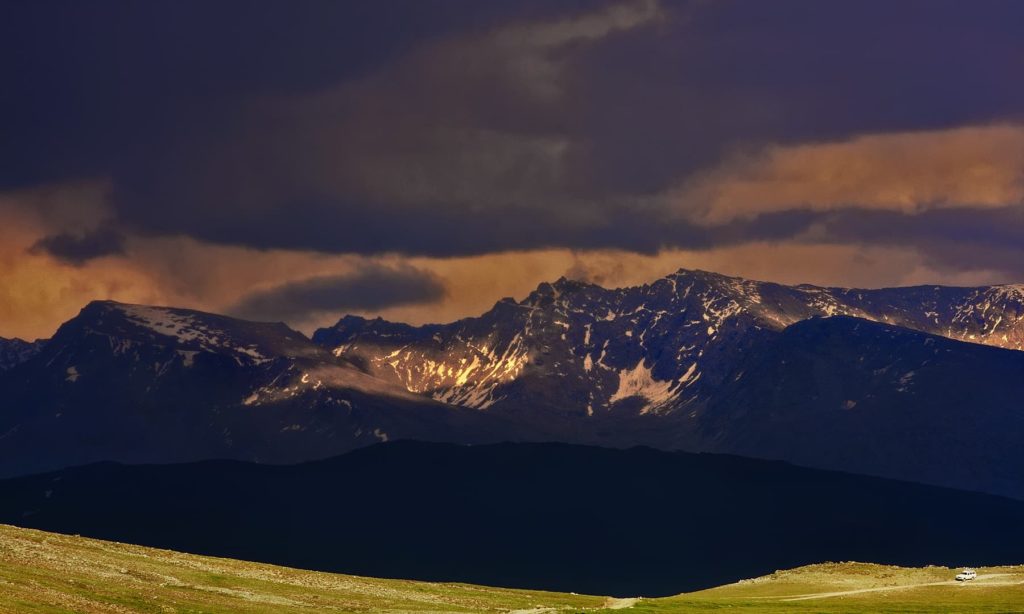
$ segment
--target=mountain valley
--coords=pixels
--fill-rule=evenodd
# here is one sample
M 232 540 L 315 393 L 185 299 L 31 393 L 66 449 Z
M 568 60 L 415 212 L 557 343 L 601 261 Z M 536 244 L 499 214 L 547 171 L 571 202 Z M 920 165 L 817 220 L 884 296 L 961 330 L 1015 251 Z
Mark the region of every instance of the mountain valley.
M 209 555 L 366 576 L 480 584 L 630 597 L 668 595 L 709 587 L 821 561 L 860 560 L 903 565 L 1017 564 L 1024 544 L 1024 502 L 999 497 L 732 456 L 659 451 L 647 448 L 624 450 L 562 444 L 508 443 L 476 446 L 390 441 L 325 460 L 286 466 L 220 461 L 165 465 L 96 464 L 0 481 L 0 523 Z

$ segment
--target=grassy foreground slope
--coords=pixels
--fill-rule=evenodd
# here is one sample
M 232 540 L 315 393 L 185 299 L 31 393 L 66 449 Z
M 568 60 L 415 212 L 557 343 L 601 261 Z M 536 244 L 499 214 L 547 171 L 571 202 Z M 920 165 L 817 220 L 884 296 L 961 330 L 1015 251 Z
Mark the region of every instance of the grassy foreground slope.
M 190 555 L 169 551 L 0 525 L 0 612 L 119 612 L 262 612 L 271 613 L 314 612 L 503 612 L 541 608 L 575 611 L 601 608 L 610 601 L 600 597 L 491 588 L 470 585 L 377 579 L 307 571 L 227 559 Z
M 859 563 L 828 563 L 798 568 L 703 591 L 659 599 L 621 599 L 548 592 L 501 589 L 462 584 L 388 580 L 309 571 L 176 552 L 0 525 L 0 612 L 433 612 L 517 612 L 524 614 L 621 610 L 628 612 L 747 612 L 765 614 L 800 612 L 833 613 L 900 612 L 1024 612 L 1024 566 L 980 568 L 978 580 L 960 584 L 952 580 L 955 571 L 942 567 L 910 568 Z

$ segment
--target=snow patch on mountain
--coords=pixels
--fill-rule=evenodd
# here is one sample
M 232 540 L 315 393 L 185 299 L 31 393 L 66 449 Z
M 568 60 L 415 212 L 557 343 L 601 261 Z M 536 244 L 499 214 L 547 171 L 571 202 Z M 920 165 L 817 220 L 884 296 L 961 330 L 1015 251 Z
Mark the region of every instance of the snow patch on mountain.
M 624 399 L 635 397 L 643 397 L 647 402 L 641 411 L 642 415 L 659 408 L 674 399 L 672 392 L 673 382 L 669 381 L 660 381 L 653 378 L 650 368 L 645 365 L 645 360 L 641 359 L 634 368 L 618 371 L 619 381 L 617 391 L 609 398 L 609 403 L 613 404 Z
M 255 344 L 244 345 L 233 342 L 224 332 L 208 325 L 199 317 L 178 312 L 173 309 L 139 305 L 120 305 L 116 306 L 128 320 L 157 334 L 175 339 L 180 344 L 195 345 L 204 351 L 216 353 L 226 351 L 256 364 L 270 361 L 270 358 L 258 350 Z M 191 366 L 195 354 L 188 356 L 183 356 L 186 366 Z

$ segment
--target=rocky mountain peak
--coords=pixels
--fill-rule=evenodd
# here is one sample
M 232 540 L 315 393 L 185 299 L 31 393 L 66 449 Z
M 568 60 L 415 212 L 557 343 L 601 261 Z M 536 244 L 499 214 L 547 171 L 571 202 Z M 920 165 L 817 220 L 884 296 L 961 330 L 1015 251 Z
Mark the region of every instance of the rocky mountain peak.
M 48 340 L 38 340 L 31 342 L 26 341 L 19 338 L 11 338 L 11 339 L 0 337 L 0 371 L 4 371 L 12 368 L 30 359 L 39 353 L 45 346 Z
M 439 400 L 481 409 L 528 402 L 588 415 L 619 412 L 672 413 L 699 402 L 730 377 L 738 358 L 762 337 L 813 317 L 846 316 L 885 323 L 955 339 L 1017 349 L 1024 343 L 1024 294 L 1016 287 L 961 288 L 925 287 L 867 290 L 783 285 L 744 279 L 701 270 L 682 269 L 646 285 L 608 290 L 594 284 L 561 278 L 552 283 L 542 283 L 521 302 L 501 301 L 488 313 L 449 324 L 420 327 L 381 323 L 372 327 L 352 327 L 345 318 L 332 328 L 319 331 L 314 338 L 339 354 L 357 360 L 377 376 Z

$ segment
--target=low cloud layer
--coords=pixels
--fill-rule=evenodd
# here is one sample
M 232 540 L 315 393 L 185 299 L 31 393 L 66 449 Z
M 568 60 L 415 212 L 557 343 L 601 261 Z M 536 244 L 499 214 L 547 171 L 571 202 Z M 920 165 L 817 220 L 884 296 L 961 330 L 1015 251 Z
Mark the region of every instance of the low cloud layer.
M 316 315 L 349 313 L 355 311 L 379 311 L 388 308 L 436 302 L 445 297 L 445 288 L 441 280 L 431 273 L 407 265 L 395 267 L 372 265 L 346 275 L 322 276 L 290 282 L 268 289 L 255 291 L 244 297 L 228 311 L 245 319 L 279 321 L 305 321 Z
M 94 231 L 77 234 L 78 233 L 65 232 L 44 237 L 36 242 L 32 247 L 33 251 L 48 254 L 59 260 L 72 264 L 82 264 L 93 259 L 108 256 L 124 254 L 125 237 L 119 232 L 112 229 L 101 228 Z

